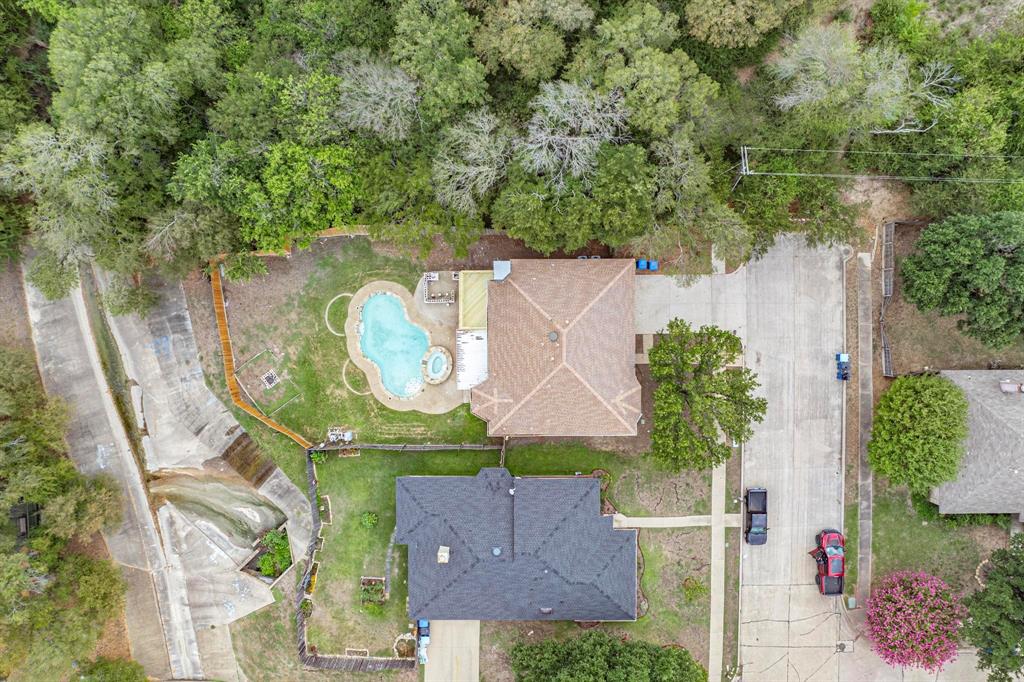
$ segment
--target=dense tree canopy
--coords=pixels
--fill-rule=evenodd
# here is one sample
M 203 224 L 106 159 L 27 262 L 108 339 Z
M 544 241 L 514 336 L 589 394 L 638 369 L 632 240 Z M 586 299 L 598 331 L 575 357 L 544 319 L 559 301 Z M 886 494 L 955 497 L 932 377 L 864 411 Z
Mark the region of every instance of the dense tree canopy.
M 511 664 L 519 682 L 567 682 L 581 680 L 670 680 L 674 682 L 707 682 L 707 673 L 685 649 L 661 646 L 639 640 L 625 640 L 614 638 L 601 631 L 590 631 L 576 638 L 567 640 L 545 640 L 535 643 L 518 643 L 511 650 Z
M 122 608 L 124 587 L 119 572 L 110 562 L 88 558 L 67 547 L 71 539 L 86 541 L 98 530 L 119 518 L 121 509 L 115 486 L 104 479 L 88 479 L 79 474 L 63 452 L 66 410 L 61 402 L 48 399 L 41 389 L 32 356 L 0 349 L 0 508 L 5 523 L 0 524 L 0 676 L 6 677 L 14 670 L 31 670 L 31 679 L 56 680 L 68 675 L 72 661 L 90 653 L 105 622 Z M 19 540 L 6 519 L 12 506 L 37 505 L 41 523 L 30 531 L 27 540 Z
M 895 483 L 908 485 L 914 492 L 925 493 L 940 483 L 955 479 L 963 453 L 963 442 L 967 434 L 967 402 L 962 390 L 949 380 L 940 376 L 927 375 L 901 377 L 895 380 L 882 396 L 875 411 L 871 439 L 868 444 L 869 461 L 875 471 L 886 476 Z
M 814 243 L 836 243 L 858 236 L 854 207 L 842 198 L 847 182 L 823 176 L 855 171 L 976 178 L 1024 176 L 1011 156 L 1024 147 L 1016 87 L 1023 73 L 1022 22 L 1012 17 L 984 41 L 943 35 L 915 0 L 879 0 L 870 34 L 810 0 L 695 0 L 677 4 L 638 0 L 260 0 L 241 4 L 224 0 L 185 0 L 170 5 L 149 0 L 20 0 L 22 9 L 2 9 L 7 65 L 0 75 L 0 256 L 16 255 L 28 233 L 38 254 L 30 277 L 49 296 L 73 287 L 78 264 L 93 261 L 128 282 L 151 268 L 178 277 L 214 255 L 229 254 L 234 265 L 248 264 L 244 253 L 302 243 L 319 230 L 344 224 L 366 225 L 372 236 L 423 252 L 442 240 L 462 252 L 487 226 L 502 229 L 544 252 L 577 249 L 591 240 L 660 260 L 669 272 L 699 272 L 711 249 L 733 263 L 762 253 L 782 233 L 802 232 Z M 915 183 L 913 202 L 932 215 L 1024 208 L 1024 183 Z M 735 185 L 740 145 L 770 148 L 750 158 L 752 168 L 785 175 L 749 176 Z M 749 77 L 739 67 L 756 66 L 773 50 L 777 57 Z
M 1024 535 L 1018 534 L 1010 538 L 1009 548 L 995 550 L 989 560 L 989 569 L 986 575 L 984 588 L 968 597 L 965 601 L 970 618 L 965 623 L 964 634 L 968 642 L 978 648 L 979 668 L 987 672 L 991 682 L 1013 682 L 1024 670 L 1024 659 L 1021 655 L 1021 644 L 1024 640 Z
M 763 421 L 768 401 L 753 394 L 759 385 L 755 374 L 749 369 L 740 366 L 741 343 L 736 334 L 708 325 L 694 330 L 682 319 L 673 319 L 649 353 L 651 375 L 658 384 L 655 390 L 652 439 L 652 455 L 658 461 L 675 470 L 683 468 L 710 469 L 726 461 L 732 453 L 732 444 L 746 442 L 752 435 L 751 423 Z
M 935 310 L 946 315 L 964 315 L 960 324 L 965 333 L 997 349 L 1019 340 L 1024 330 L 1024 212 L 1000 212 L 986 215 L 953 216 L 926 228 L 917 243 L 915 252 L 904 260 L 900 269 L 906 288 L 906 296 L 922 310 Z

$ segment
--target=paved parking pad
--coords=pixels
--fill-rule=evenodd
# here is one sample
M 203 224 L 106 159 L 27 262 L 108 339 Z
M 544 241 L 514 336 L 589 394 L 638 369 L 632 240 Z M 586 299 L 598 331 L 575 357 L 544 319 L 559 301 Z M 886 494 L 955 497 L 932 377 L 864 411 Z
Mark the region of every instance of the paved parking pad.
M 428 649 L 428 662 L 424 667 L 424 682 L 479 682 L 480 621 L 458 620 L 460 621 L 430 620 L 430 643 Z

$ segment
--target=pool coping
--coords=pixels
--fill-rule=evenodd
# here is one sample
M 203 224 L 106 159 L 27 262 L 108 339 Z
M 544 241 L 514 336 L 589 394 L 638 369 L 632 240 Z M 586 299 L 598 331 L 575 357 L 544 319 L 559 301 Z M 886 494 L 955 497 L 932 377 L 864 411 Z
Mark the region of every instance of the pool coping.
M 421 328 L 428 336 L 428 350 L 435 346 L 446 347 L 436 341 L 436 336 L 432 330 L 437 325 L 421 317 L 417 311 L 413 294 L 402 285 L 386 280 L 375 280 L 364 285 L 351 296 L 345 326 L 345 340 L 350 360 L 366 375 L 370 390 L 376 400 L 388 408 L 398 411 L 417 411 L 428 414 L 444 414 L 464 403 L 459 395 L 449 396 L 438 385 L 425 382 L 421 390 L 409 398 L 401 398 L 394 395 L 384 387 L 379 366 L 363 354 L 359 341 L 358 326 L 360 322 L 362 306 L 371 295 L 385 293 L 398 297 L 402 303 L 408 322 Z M 450 375 L 445 381 L 454 381 Z

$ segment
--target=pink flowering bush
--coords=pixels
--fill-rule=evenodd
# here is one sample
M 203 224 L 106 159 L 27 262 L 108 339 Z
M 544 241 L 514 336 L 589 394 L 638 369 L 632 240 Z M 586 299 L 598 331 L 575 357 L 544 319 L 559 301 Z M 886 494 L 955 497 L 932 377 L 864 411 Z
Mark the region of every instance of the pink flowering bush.
M 894 666 L 917 667 L 933 672 L 955 659 L 961 622 L 966 616 L 966 609 L 961 605 L 958 595 L 941 579 L 923 572 L 902 571 L 886 576 L 879 588 L 873 591 L 867 603 L 867 632 L 875 650 L 883 660 Z

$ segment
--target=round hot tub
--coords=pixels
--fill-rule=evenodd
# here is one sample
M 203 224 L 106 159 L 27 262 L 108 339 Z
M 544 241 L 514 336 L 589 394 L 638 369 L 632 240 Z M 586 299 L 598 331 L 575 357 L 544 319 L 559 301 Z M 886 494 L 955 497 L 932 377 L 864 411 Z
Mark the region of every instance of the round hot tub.
M 429 384 L 436 385 L 445 381 L 451 374 L 453 362 L 450 352 L 445 348 L 441 346 L 431 346 L 423 356 L 421 363 L 421 368 L 424 381 Z

